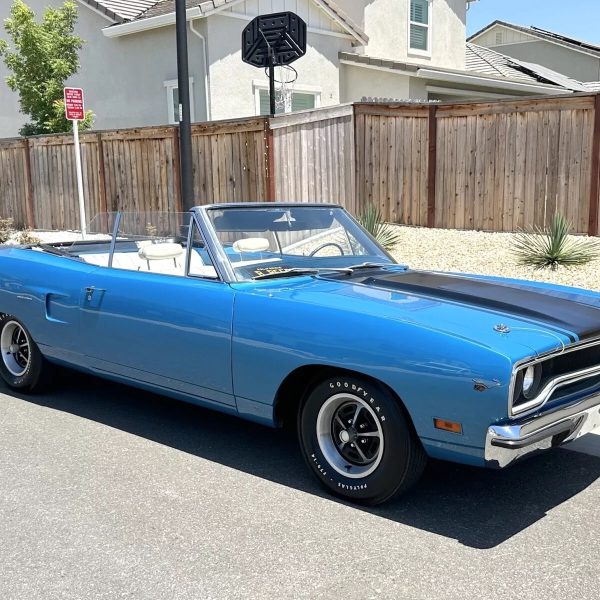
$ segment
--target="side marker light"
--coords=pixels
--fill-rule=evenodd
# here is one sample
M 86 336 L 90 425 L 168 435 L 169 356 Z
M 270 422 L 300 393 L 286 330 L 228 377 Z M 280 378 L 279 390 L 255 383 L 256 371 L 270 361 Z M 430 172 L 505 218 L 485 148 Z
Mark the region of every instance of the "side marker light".
M 443 419 L 438 418 L 434 418 L 434 424 L 435 428 L 442 430 L 452 432 L 450 433 L 462 434 L 462 424 L 460 423 L 450 421 Z

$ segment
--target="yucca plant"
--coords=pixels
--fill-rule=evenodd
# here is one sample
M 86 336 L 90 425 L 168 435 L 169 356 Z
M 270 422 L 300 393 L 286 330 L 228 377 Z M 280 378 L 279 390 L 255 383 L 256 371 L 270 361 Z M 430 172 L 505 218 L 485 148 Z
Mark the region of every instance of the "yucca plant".
M 571 225 L 563 215 L 556 213 L 553 217 L 549 228 L 543 229 L 536 227 L 531 232 L 520 232 L 515 238 L 512 249 L 518 263 L 539 269 L 548 268 L 555 270 L 561 265 L 566 267 L 583 265 L 600 256 L 600 247 L 596 240 L 586 239 L 580 239 L 576 240 L 568 237 Z
M 370 203 L 358 217 L 359 223 L 376 239 L 379 244 L 387 250 L 392 249 L 400 240 L 400 235 L 393 225 L 385 222 L 379 208 Z

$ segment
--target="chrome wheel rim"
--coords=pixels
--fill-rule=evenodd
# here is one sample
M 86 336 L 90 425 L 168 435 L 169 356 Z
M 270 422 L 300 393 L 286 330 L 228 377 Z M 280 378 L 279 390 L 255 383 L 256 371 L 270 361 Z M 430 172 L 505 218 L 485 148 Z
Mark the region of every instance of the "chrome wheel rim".
M 381 461 L 384 449 L 384 437 L 382 428 L 376 413 L 368 403 L 358 397 L 345 393 L 339 393 L 327 399 L 321 408 L 317 417 L 316 428 L 318 442 L 322 454 L 334 470 L 345 477 L 357 479 L 366 477 L 375 471 Z
M 30 340 L 24 328 L 17 321 L 9 321 L 4 327 L 0 336 L 0 348 L 4 365 L 9 372 L 14 376 L 19 377 L 25 374 L 30 364 L 31 357 L 30 348 Z

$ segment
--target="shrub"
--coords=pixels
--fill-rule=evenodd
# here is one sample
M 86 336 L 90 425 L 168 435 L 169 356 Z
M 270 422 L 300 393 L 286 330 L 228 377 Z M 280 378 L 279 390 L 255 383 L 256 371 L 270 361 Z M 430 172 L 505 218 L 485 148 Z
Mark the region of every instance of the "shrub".
M 0 244 L 3 244 L 10 240 L 11 237 L 14 232 L 13 224 L 14 222 L 12 218 L 6 218 L 0 217 Z
M 359 223 L 376 239 L 379 244 L 387 250 L 392 249 L 400 240 L 400 235 L 393 225 L 385 222 L 379 208 L 370 203 L 358 217 Z
M 548 268 L 555 270 L 560 266 L 576 266 L 585 264 L 600 256 L 600 247 L 597 240 L 585 238 L 578 239 L 568 238 L 571 225 L 564 216 L 556 213 L 553 217 L 550 227 L 543 230 L 536 226 L 532 232 L 520 232 L 516 237 L 513 243 L 513 251 L 518 263 L 539 269 Z
M 31 229 L 27 228 L 18 233 L 17 240 L 18 244 L 23 245 L 30 245 L 37 244 L 42 241 L 32 233 Z

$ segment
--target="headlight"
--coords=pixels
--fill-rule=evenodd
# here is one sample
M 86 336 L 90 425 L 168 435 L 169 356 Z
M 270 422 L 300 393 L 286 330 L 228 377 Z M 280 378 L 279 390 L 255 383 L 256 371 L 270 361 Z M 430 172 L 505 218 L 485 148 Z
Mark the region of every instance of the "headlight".
M 535 397 L 539 389 L 541 378 L 541 371 L 542 373 L 541 365 L 531 365 L 524 370 L 522 382 L 522 394 L 525 399 L 529 400 Z

